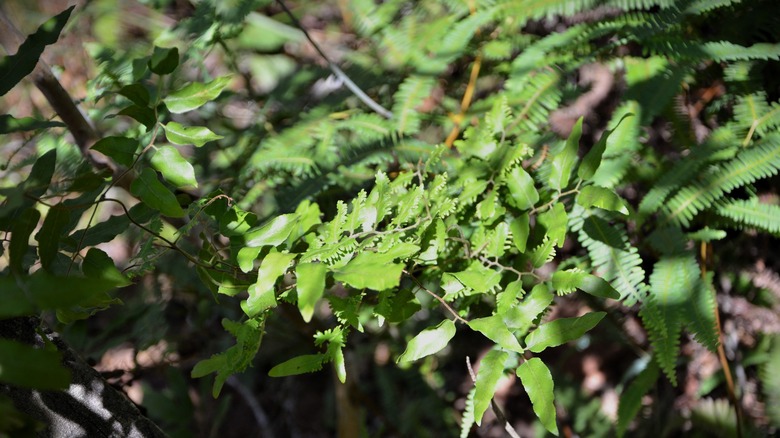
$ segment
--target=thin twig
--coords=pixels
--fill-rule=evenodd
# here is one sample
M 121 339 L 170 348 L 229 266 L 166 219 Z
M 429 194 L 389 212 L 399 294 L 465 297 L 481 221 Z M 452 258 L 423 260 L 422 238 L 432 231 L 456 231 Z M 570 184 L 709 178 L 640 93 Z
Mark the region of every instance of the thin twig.
M 411 273 L 406 270 L 401 271 L 405 274 L 416 283 L 418 287 L 426 292 L 438 301 L 449 313 L 453 315 L 454 319 L 464 324 L 469 324 L 469 321 L 460 316 L 445 300 L 435 293 L 431 291 L 427 288 L 415 277 Z
M 722 329 L 717 301 L 717 297 L 712 297 L 715 304 L 714 314 L 719 342 L 717 350 L 719 361 L 723 369 L 724 376 L 726 381 L 727 393 L 728 396 L 734 406 L 735 412 L 737 419 L 737 438 L 743 438 L 742 426 L 743 416 L 740 402 L 737 395 L 729 364 L 725 353 L 725 349 L 724 345 L 725 337 Z M 701 270 L 702 277 L 705 277 L 707 273 L 707 265 L 709 261 L 712 248 L 710 244 L 706 242 L 702 242 L 700 248 L 700 255 L 702 259 Z
M 226 382 L 231 387 L 242 397 L 252 413 L 255 420 L 260 430 L 258 436 L 269 438 L 273 438 L 274 436 L 273 429 L 268 416 L 265 412 L 257 399 L 251 391 L 245 386 L 233 375 L 228 378 Z
M 327 63 L 329 68 L 337 78 L 339 78 L 349 90 L 365 104 L 377 113 L 388 119 L 393 119 L 393 113 L 386 109 L 372 99 L 359 87 L 335 64 L 334 64 L 310 35 L 307 30 L 303 27 L 292 12 L 287 7 L 282 0 L 277 0 L 277 2 L 288 16 L 296 27 L 301 30 L 306 38 L 318 53 Z
M 493 398 L 491 398 L 491 406 L 498 420 L 504 424 L 504 428 L 511 438 L 521 438 L 517 431 L 515 431 L 513 427 L 506 418 L 505 414 L 503 412 Z M 476 375 L 474 372 L 470 359 L 470 357 L 466 356 L 466 363 L 468 371 L 473 383 L 476 383 Z

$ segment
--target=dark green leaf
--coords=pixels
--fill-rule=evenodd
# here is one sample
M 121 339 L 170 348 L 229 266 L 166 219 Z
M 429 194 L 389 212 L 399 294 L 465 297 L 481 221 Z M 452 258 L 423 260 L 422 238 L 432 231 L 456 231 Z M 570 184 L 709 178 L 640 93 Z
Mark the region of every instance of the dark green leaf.
M 156 172 L 146 167 L 139 176 L 135 179 L 131 185 L 131 191 L 134 195 L 139 197 L 148 206 L 160 211 L 164 215 L 172 217 L 183 217 L 185 213 L 178 203 L 176 198 L 173 193 L 158 180 Z
M 105 293 L 121 285 L 117 281 L 109 279 L 71 276 L 66 277 L 54 276 L 43 271 L 39 270 L 29 277 L 25 286 L 27 293 L 38 308 L 43 310 L 65 308 L 73 306 L 88 307 L 104 306 L 116 302 Z
M 55 390 L 68 388 L 71 377 L 69 371 L 62 366 L 62 359 L 59 352 L 46 349 L 38 349 L 31 346 L 7 339 L 0 339 L 0 381 L 16 386 L 45 390 Z
M 604 312 L 591 312 L 580 317 L 566 318 L 560 318 L 541 325 L 527 336 L 525 340 L 526 348 L 535 353 L 539 353 L 549 347 L 554 347 L 579 338 L 585 333 L 594 327 L 607 314 Z
M 197 180 L 196 180 L 193 166 L 185 159 L 180 154 L 176 148 L 169 146 L 160 146 L 153 154 L 150 161 L 152 166 L 162 174 L 165 180 L 177 187 L 182 188 L 197 188 Z
M 81 268 L 84 275 L 91 278 L 97 278 L 107 280 L 115 283 L 119 287 L 123 287 L 132 284 L 116 267 L 112 259 L 105 252 L 100 249 L 94 248 L 90 248 L 83 260 Z
M 179 55 L 177 47 L 171 48 L 163 48 L 155 46 L 148 65 L 151 71 L 159 75 L 166 75 L 172 73 L 179 64 Z
M 33 165 L 30 174 L 24 184 L 24 190 L 26 195 L 34 199 L 40 198 L 47 191 L 55 169 L 56 161 L 56 149 L 52 149 L 39 157 Z
M 15 54 L 0 59 L 0 96 L 4 95 L 26 76 L 33 72 L 46 46 L 55 43 L 75 6 L 72 6 L 61 13 L 42 24 L 35 33 L 27 37 Z M 2 32 L 12 32 L 8 28 Z
M 556 421 L 556 411 L 554 403 L 554 383 L 550 372 L 546 365 L 538 358 L 534 357 L 524 362 L 517 368 L 516 373 L 520 379 L 532 403 L 534 411 L 544 427 L 550 432 L 557 436 L 558 432 Z
M 23 289 L 17 284 L 17 280 L 13 277 L 5 275 L 0 275 L 0 298 L 4 304 L 0 308 L 0 320 L 10 318 L 22 316 L 33 315 L 37 310 L 27 297 Z
M 139 83 L 132 83 L 134 84 L 127 85 L 121 88 L 118 93 L 123 96 L 127 98 L 136 105 L 140 107 L 148 107 L 150 103 L 150 96 L 148 91 L 145 86 Z
M 429 327 L 410 340 L 404 353 L 399 356 L 397 360 L 398 363 L 414 361 L 426 356 L 436 353 L 446 347 L 450 340 L 454 337 L 456 330 L 454 322 L 448 319 L 446 319 L 434 327 Z
M 31 117 L 25 117 L 18 119 L 8 114 L 2 114 L 0 117 L 0 134 L 6 134 L 15 132 L 30 131 L 47 128 L 56 127 L 66 127 L 64 123 L 53 121 L 38 120 Z
M 24 274 L 23 264 L 23 260 L 29 248 L 29 237 L 37 226 L 40 218 L 40 213 L 36 210 L 32 208 L 27 208 L 12 224 L 11 233 L 11 237 L 9 245 L 9 254 L 11 271 L 16 274 Z
M 642 399 L 650 390 L 658 379 L 659 369 L 655 361 L 650 361 L 645 368 L 631 383 L 622 393 L 619 400 L 618 410 L 617 415 L 618 415 L 616 429 L 618 437 L 623 437 L 630 424 L 639 411 L 642 405 Z
M 39 231 L 35 237 L 39 244 L 38 251 L 41 265 L 45 269 L 51 271 L 54 260 L 59 251 L 60 245 L 60 237 L 65 234 L 65 230 L 71 221 L 71 210 L 61 204 L 58 204 L 50 208 Z
M 140 143 L 135 139 L 117 136 L 110 136 L 97 141 L 92 147 L 92 149 L 96 150 L 111 158 L 118 163 L 128 167 L 132 165 L 134 161 L 136 152 Z
M 151 130 L 157 122 L 156 114 L 153 110 L 145 106 L 141 106 L 134 104 L 123 109 L 116 114 L 130 117 L 142 124 L 149 130 Z

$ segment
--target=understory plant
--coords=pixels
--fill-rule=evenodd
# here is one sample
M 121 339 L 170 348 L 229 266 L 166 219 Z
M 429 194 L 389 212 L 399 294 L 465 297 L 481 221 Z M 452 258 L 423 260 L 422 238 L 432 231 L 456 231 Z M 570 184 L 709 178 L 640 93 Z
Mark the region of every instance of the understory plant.
M 511 422 L 493 398 L 502 379 L 515 374 L 544 430 L 557 436 L 560 431 L 557 355 L 579 355 L 597 325 L 639 318 L 648 341 L 635 344 L 635 366 L 623 374 L 612 434 L 625 435 L 643 409 L 642 399 L 665 381 L 678 386 L 684 367 L 680 344 L 684 334 L 718 357 L 738 432 L 770 429 L 747 425 L 724 349 L 717 300 L 723 271 L 716 244 L 755 234 L 775 238 L 780 231 L 776 177 L 780 164 L 780 93 L 776 73 L 780 46 L 770 29 L 777 24 L 771 1 L 576 0 L 532 2 L 515 0 L 418 2 L 354 0 L 293 8 L 271 1 L 201 2 L 195 3 L 188 17 L 159 32 L 153 44 L 120 52 L 97 46 L 90 50 L 99 67 L 87 88 L 88 115 L 101 132 L 72 142 L 62 135 L 72 122 L 2 115 L 0 133 L 30 133 L 22 147 L 38 146 L 24 161 L 9 157 L 0 196 L 2 319 L 47 315 L 63 328 L 120 302 L 114 291 L 152 275 L 171 252 L 187 264 L 220 309 L 221 325 L 234 341 L 212 355 L 201 352 L 190 373 L 194 379 L 213 375 L 212 396 L 219 397 L 227 380 L 255 364 L 278 314 L 294 309 L 314 335 L 307 354 L 275 353 L 268 375 L 276 378 L 332 368 L 340 384 L 349 384 L 354 336 L 377 339 L 401 329 L 403 348 L 392 357 L 402 367 L 444 356 L 469 367 L 472 382 L 459 420 L 461 437 L 468 437 L 490 406 L 511 431 Z M 4 339 L 0 344 L 0 381 L 47 389 L 68 385 L 57 354 Z M 54 44 L 72 12 L 72 7 L 46 23 L 0 65 L 3 94 L 31 73 L 46 45 Z M 314 38 L 295 17 L 320 10 L 341 12 L 340 30 L 360 41 L 343 53 L 329 52 L 328 37 Z M 480 337 L 487 348 L 479 358 L 445 356 L 454 339 L 469 332 Z M 254 78 L 262 69 L 286 65 L 276 51 L 298 52 L 300 64 L 277 74 L 274 85 L 262 90 Z M 130 260 L 113 260 L 102 247 L 128 231 L 139 232 Z M 24 367 L 33 362 L 56 371 L 39 381 L 6 370 L 12 356 Z M 243 127 L 229 115 L 232 107 L 263 104 Z M 776 343 L 768 340 L 761 373 L 777 355 Z M 774 379 L 767 375 L 766 400 L 780 398 Z M 316 92 L 328 75 L 341 88 Z M 274 30 L 266 40 L 256 41 L 257 32 Z M 316 48 L 314 55 L 299 54 L 301 46 Z M 11 175 L 24 175 L 24 183 L 14 184 Z M 565 299 L 569 314 L 556 311 Z

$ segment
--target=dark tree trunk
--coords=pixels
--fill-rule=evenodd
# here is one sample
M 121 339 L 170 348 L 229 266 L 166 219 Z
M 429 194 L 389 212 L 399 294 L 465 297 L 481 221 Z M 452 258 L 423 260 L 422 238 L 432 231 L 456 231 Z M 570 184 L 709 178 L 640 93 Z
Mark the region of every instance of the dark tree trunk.
M 72 380 L 68 389 L 60 391 L 40 391 L 0 384 L 0 394 L 5 394 L 11 398 L 18 410 L 45 424 L 46 428 L 39 436 L 68 438 L 77 437 L 166 437 L 164 433 L 138 410 L 134 403 L 123 394 L 112 387 L 62 340 L 58 334 L 46 329 L 43 335 L 56 346 L 63 358 L 62 364 L 71 372 Z M 44 339 L 36 330 L 40 322 L 37 318 L 16 318 L 0 321 L 0 337 L 40 347 L 44 345 Z

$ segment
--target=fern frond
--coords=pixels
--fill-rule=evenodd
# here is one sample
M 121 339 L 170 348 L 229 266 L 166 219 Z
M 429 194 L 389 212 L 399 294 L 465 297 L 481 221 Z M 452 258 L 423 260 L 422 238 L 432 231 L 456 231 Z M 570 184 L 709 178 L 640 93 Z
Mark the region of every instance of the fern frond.
M 560 81 L 561 77 L 557 71 L 545 68 L 525 75 L 512 76 L 505 85 L 508 91 L 507 97 L 515 117 L 514 121 L 509 126 L 516 126 L 515 132 L 520 133 L 537 132 L 548 125 L 550 112 L 558 108 L 561 98 Z
M 715 201 L 725 194 L 736 188 L 776 174 L 780 168 L 780 135 L 774 135 L 765 139 L 755 146 L 739 154 L 732 160 L 721 166 L 719 170 L 701 176 L 697 182 L 685 187 L 672 197 L 664 208 L 666 215 L 666 220 L 688 226 L 697 213 L 711 206 Z
M 780 125 L 780 103 L 776 102 L 770 105 L 766 100 L 766 93 L 762 91 L 741 97 L 734 109 L 734 115 L 741 128 L 747 131 L 746 137 L 743 142 L 743 146 L 748 145 L 754 134 L 765 135 L 772 129 Z
M 461 419 L 460 434 L 460 438 L 467 438 L 470 432 L 472 427 L 475 423 L 474 408 L 474 398 L 476 391 L 476 387 L 472 387 L 467 396 L 465 404 L 465 408 Z
M 743 200 L 732 201 L 718 207 L 716 211 L 718 215 L 727 218 L 744 227 L 753 228 L 776 235 L 780 234 L 780 206 L 760 203 L 755 199 Z
M 605 5 L 625 10 L 646 10 L 654 7 L 658 7 L 662 9 L 668 8 L 676 4 L 676 0 L 608 0 Z
M 719 342 L 719 338 L 715 316 L 716 309 L 715 292 L 712 286 L 712 281 L 713 275 L 710 271 L 704 278 L 699 278 L 693 291 L 693 295 L 690 300 L 686 303 L 685 313 L 687 321 L 687 329 L 693 335 L 695 340 L 712 352 L 716 352 Z
M 761 366 L 760 375 L 763 389 L 766 399 L 767 414 L 771 419 L 774 425 L 780 425 L 780 375 L 777 371 L 780 367 L 780 335 L 774 335 L 771 340 L 767 361 Z
M 503 18 L 508 17 L 518 21 L 521 26 L 528 21 L 537 19 L 550 18 L 557 15 L 564 16 L 570 16 L 587 9 L 594 7 L 599 2 L 596 0 L 524 0 L 520 1 L 514 0 L 501 0 L 496 3 L 496 11 L 499 16 Z
M 651 214 L 658 210 L 672 193 L 695 178 L 708 163 L 721 156 L 723 151 L 730 147 L 734 140 L 733 131 L 726 129 L 722 129 L 713 133 L 710 139 L 702 145 L 692 148 L 685 159 L 675 161 L 672 167 L 667 171 L 656 181 L 640 203 L 638 210 L 641 214 Z
M 420 127 L 420 115 L 416 109 L 430 94 L 435 84 L 434 77 L 414 75 L 406 78 L 397 91 L 394 96 L 394 101 L 393 110 L 396 130 L 402 135 L 407 134 L 413 134 L 419 131 Z
M 655 352 L 654 356 L 661 368 L 675 386 L 677 382 L 675 372 L 676 361 L 679 354 L 679 340 L 685 318 L 683 318 L 684 307 L 694 292 L 699 273 L 698 264 L 692 255 L 661 258 L 655 265 L 650 278 L 649 294 L 642 307 L 640 314 L 647 329 Z
M 571 225 L 573 230 L 579 230 L 578 239 L 588 252 L 596 274 L 610 282 L 615 289 L 621 294 L 621 300 L 628 306 L 643 301 L 647 293 L 647 286 L 645 282 L 645 273 L 641 266 L 642 261 L 636 248 L 631 245 L 623 227 L 613 225 L 598 216 L 592 215 L 581 221 L 573 219 Z

